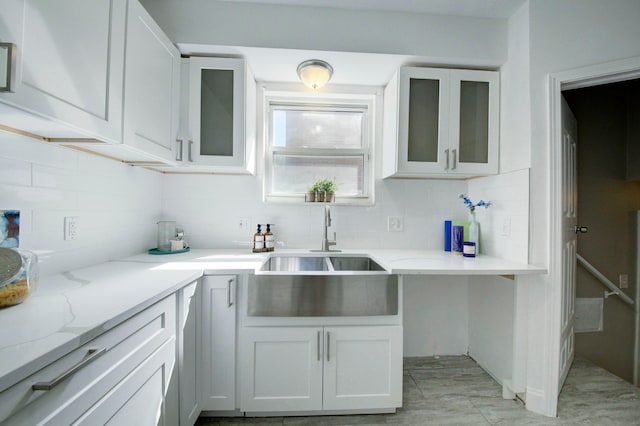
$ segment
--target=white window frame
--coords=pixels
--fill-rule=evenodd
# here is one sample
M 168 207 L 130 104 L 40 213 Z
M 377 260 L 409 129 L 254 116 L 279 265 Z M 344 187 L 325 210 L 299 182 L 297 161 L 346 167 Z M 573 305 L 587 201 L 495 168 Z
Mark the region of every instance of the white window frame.
M 354 196 L 337 195 L 333 204 L 354 205 L 374 205 L 374 159 L 377 113 L 376 108 L 378 91 L 357 88 L 347 91 L 324 93 L 313 93 L 290 90 L 274 90 L 264 86 L 261 91 L 263 116 L 261 129 L 264 149 L 264 167 L 263 198 L 264 202 L 283 203 L 305 203 L 305 194 L 294 194 L 270 193 L 272 185 L 272 171 L 274 154 L 292 154 L 324 156 L 338 156 L 363 155 L 364 162 L 363 178 L 363 195 Z M 273 129 L 271 128 L 273 108 L 303 109 L 323 111 L 363 111 L 363 147 L 355 149 L 346 148 L 298 148 L 276 147 L 272 144 Z

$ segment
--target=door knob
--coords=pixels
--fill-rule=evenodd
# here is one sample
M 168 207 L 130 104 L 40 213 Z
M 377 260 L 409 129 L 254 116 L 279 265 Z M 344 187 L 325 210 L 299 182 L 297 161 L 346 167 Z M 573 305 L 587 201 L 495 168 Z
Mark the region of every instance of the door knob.
M 574 231 L 576 234 L 581 233 L 587 233 L 588 231 L 588 227 L 584 226 L 574 226 Z

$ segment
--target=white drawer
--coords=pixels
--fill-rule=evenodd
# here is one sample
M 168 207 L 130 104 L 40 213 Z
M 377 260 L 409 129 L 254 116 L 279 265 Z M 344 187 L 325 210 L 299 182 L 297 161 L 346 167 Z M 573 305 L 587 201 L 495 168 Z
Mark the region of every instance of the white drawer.
M 175 316 L 176 304 L 175 295 L 171 295 L 79 348 L 55 361 L 31 376 L 0 393 L 0 422 L 5 421 L 7 425 L 70 424 L 100 399 L 166 341 L 175 336 L 176 320 Z M 90 361 L 49 390 L 33 390 L 33 384 L 52 381 L 72 369 L 87 358 L 90 350 L 97 350 Z

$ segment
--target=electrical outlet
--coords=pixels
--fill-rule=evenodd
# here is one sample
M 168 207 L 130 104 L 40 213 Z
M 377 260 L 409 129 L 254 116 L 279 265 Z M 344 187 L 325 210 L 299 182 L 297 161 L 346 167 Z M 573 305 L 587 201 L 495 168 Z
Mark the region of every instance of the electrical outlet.
M 621 289 L 625 289 L 629 287 L 628 276 L 628 274 L 620 274 L 619 277 L 619 286 Z
M 64 240 L 73 240 L 77 239 L 78 229 L 78 217 L 64 217 Z
M 503 221 L 502 228 L 502 236 L 509 237 L 511 233 L 511 221 L 509 218 L 505 218 Z
M 251 223 L 250 222 L 250 218 L 243 217 L 239 217 L 241 218 L 238 218 L 238 225 L 239 229 L 243 231 L 247 231 L 250 230 Z
M 388 232 L 403 232 L 404 229 L 403 218 L 402 216 L 388 216 Z

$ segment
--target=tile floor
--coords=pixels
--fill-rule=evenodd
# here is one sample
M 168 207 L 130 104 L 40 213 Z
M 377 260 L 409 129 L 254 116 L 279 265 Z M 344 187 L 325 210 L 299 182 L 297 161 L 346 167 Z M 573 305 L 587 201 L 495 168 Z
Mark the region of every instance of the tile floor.
M 577 359 L 573 365 L 559 399 L 558 418 L 549 418 L 526 411 L 522 402 L 501 399 L 501 387 L 468 356 L 444 356 L 438 357 L 404 358 L 404 388 L 403 407 L 394 414 L 334 416 L 252 418 L 199 418 L 198 425 L 224 425 L 249 424 L 272 425 L 374 425 L 393 424 L 418 425 L 640 425 L 640 389 L 582 359 Z

